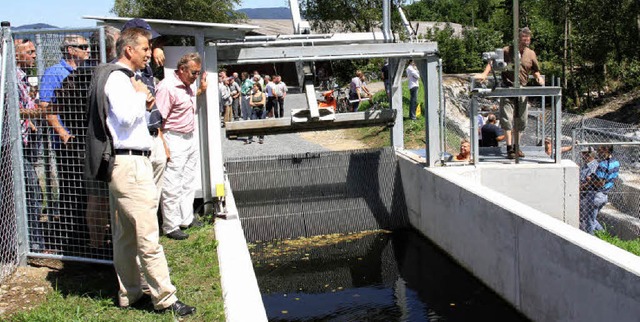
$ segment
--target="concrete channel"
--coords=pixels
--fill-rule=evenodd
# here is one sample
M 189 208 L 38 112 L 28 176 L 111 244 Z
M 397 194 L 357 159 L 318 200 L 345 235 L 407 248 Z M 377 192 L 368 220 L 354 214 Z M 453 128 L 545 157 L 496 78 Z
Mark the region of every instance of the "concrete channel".
M 425 168 L 419 157 L 407 151 L 396 151 L 398 168 L 404 192 L 408 217 L 411 225 L 444 250 L 465 268 L 526 316 L 535 321 L 636 321 L 640 313 L 640 258 L 578 230 L 577 192 L 578 169 L 574 163 L 565 160 L 561 164 L 523 165 L 517 167 L 501 165 L 484 165 L 473 167 Z M 219 243 L 218 252 L 227 321 L 267 321 L 266 315 L 231 188 L 228 184 L 228 219 L 217 219 L 216 232 Z

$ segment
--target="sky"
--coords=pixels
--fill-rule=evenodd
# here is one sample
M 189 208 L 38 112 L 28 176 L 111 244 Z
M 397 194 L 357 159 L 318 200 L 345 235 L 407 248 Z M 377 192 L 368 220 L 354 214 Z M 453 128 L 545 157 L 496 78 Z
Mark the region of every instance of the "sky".
M 88 27 L 95 26 L 95 20 L 82 19 L 81 16 L 114 16 L 110 11 L 113 6 L 114 0 L 4 0 L 0 0 L 0 21 L 10 21 L 12 26 L 17 27 L 23 25 L 37 23 L 44 23 L 59 27 Z M 285 6 L 289 2 L 285 0 L 270 1 L 260 0 L 242 0 L 240 8 L 257 8 Z

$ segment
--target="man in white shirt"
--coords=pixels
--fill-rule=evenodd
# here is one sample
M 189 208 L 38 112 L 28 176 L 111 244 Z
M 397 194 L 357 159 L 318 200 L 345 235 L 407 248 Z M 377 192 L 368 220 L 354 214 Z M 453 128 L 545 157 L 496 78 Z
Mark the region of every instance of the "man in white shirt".
M 418 94 L 420 76 L 415 63 L 413 60 L 409 60 L 408 65 L 406 72 L 408 80 L 408 85 L 410 93 L 410 103 L 409 118 L 412 120 L 416 120 L 417 98 L 417 92 Z
M 277 106 L 276 104 L 274 107 L 276 117 L 281 118 L 284 116 L 284 102 L 287 92 L 287 86 L 282 80 L 280 75 L 274 76 L 275 92 Z
M 275 84 L 269 75 L 265 75 L 264 78 L 266 84 L 264 90 L 266 94 L 266 108 L 267 118 L 275 117 L 278 111 L 274 111 L 274 106 L 277 110 L 276 101 L 275 88 Z
M 145 67 L 151 57 L 150 32 L 140 28 L 132 28 L 123 31 L 117 43 L 118 60 L 116 64 L 130 72 L 128 76 L 124 71 L 114 71 L 109 75 L 104 88 L 108 103 L 106 123 L 116 155 L 110 179 L 109 186 L 113 236 L 113 263 L 117 273 L 120 285 L 118 297 L 120 307 L 129 307 L 143 297 L 141 285 L 141 272 L 149 286 L 151 299 L 156 310 L 170 310 L 180 317 L 195 313 L 195 308 L 180 302 L 175 295 L 176 289 L 170 280 L 168 266 L 162 247 L 159 243 L 159 230 L 157 216 L 158 200 L 152 165 L 148 157 L 153 144 L 153 139 L 148 130 L 145 113 L 151 109 L 155 101 L 147 86 L 142 82 L 133 78 L 134 71 Z M 136 263 L 136 257 L 139 253 L 141 269 Z

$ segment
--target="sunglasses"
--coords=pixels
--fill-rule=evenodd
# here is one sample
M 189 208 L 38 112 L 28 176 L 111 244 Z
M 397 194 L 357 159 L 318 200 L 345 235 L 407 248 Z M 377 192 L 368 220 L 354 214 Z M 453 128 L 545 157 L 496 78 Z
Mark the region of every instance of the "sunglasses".
M 72 47 L 77 48 L 82 50 L 86 50 L 90 48 L 91 47 L 87 44 L 81 44 L 79 45 L 69 45 Z
M 191 71 L 187 69 L 185 71 L 189 73 L 193 76 L 197 76 L 201 74 L 201 71 L 197 70 L 198 71 Z

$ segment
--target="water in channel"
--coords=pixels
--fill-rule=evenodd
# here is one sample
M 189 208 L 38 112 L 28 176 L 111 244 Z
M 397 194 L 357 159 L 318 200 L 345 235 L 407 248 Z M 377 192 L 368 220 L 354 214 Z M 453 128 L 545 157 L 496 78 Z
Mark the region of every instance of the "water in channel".
M 394 232 L 376 231 L 345 235 L 339 234 L 289 240 L 256 243 L 250 246 L 254 267 L 269 320 L 274 321 L 522 321 L 529 321 L 429 241 L 414 230 L 409 229 Z

